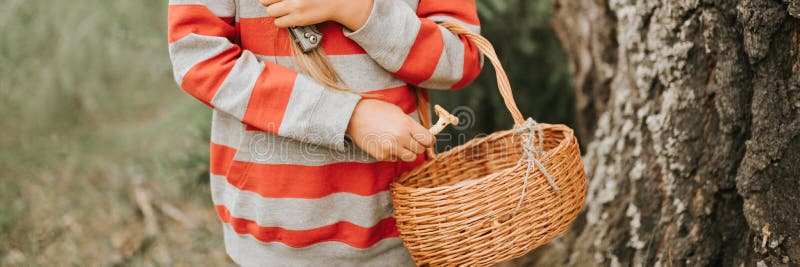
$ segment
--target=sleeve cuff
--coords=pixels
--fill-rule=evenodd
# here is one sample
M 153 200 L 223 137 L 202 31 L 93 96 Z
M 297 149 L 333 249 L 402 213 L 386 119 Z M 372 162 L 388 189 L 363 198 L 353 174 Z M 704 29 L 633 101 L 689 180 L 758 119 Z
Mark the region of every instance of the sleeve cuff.
M 373 5 L 367 20 L 362 27 L 354 31 L 351 30 L 343 26 L 344 33 L 346 37 L 358 36 L 364 34 L 364 32 L 368 32 L 371 30 L 368 28 L 375 28 L 373 27 L 368 27 L 375 23 L 374 21 L 377 20 L 376 15 L 378 13 L 380 13 L 379 8 L 386 5 L 380 0 L 374 0 Z
M 361 96 L 357 94 L 324 89 L 317 103 L 309 124 L 308 133 L 312 136 L 317 136 L 321 137 L 320 144 L 327 146 L 338 151 L 346 151 L 345 133 L 351 117 L 356 105 L 360 100 Z

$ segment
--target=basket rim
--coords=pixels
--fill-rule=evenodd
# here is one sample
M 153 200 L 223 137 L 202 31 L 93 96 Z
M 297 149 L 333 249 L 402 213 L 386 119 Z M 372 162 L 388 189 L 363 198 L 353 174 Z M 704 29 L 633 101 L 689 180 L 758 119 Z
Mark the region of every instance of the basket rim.
M 481 182 L 492 179 L 497 175 L 501 175 L 509 173 L 526 163 L 519 160 L 513 167 L 506 168 L 497 172 L 481 176 L 480 178 L 465 180 L 455 184 L 430 187 L 424 187 L 408 186 L 398 182 L 399 178 L 404 178 L 414 172 L 413 170 L 404 173 L 391 183 L 391 188 L 393 192 L 404 191 L 428 192 L 439 191 L 448 189 L 463 188 L 469 187 Z M 549 154 L 556 154 L 561 152 L 571 142 L 576 142 L 573 129 L 563 124 L 558 124 L 538 123 L 542 130 L 552 129 L 560 131 L 564 133 L 563 137 L 556 146 L 545 151 Z M 450 156 L 450 154 L 463 150 L 476 144 L 493 135 L 498 135 L 502 137 L 515 134 L 513 129 L 509 129 L 495 132 L 489 135 L 472 139 L 466 143 L 455 147 L 445 152 L 438 154 L 433 158 L 427 160 L 416 168 L 426 168 L 434 162 L 436 158 Z

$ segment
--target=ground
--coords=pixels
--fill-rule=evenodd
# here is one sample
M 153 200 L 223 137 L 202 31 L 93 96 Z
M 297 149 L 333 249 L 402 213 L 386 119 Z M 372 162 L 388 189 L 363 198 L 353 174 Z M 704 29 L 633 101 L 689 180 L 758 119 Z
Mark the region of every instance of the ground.
M 221 235 L 221 225 L 215 214 L 211 203 L 206 173 L 210 111 L 201 104 L 179 90 L 172 77 L 166 46 L 166 3 L 162 1 L 36 1 L 4 0 L 0 3 L 0 103 L 0 183 L 0 266 L 31 265 L 220 265 L 231 264 L 224 252 Z

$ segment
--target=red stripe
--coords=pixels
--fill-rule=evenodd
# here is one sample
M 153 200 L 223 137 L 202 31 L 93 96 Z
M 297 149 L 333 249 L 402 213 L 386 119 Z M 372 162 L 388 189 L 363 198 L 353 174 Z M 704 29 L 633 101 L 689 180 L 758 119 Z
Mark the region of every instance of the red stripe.
M 415 162 L 408 163 L 402 162 L 383 162 L 367 163 L 345 162 L 319 166 L 311 166 L 284 164 L 264 164 L 253 162 L 243 162 L 235 161 L 231 164 L 239 165 L 247 164 L 247 168 L 232 168 L 227 173 L 227 182 L 238 189 L 257 193 L 263 197 L 276 198 L 302 198 L 311 199 L 324 197 L 334 193 L 346 192 L 364 196 L 371 196 L 389 189 L 389 184 L 399 175 L 422 163 L 424 159 L 421 155 Z M 348 155 L 340 155 L 344 158 Z
M 324 37 L 321 45 L 326 53 L 329 55 L 343 55 L 366 54 L 365 50 L 353 40 L 345 36 L 341 25 L 331 22 L 322 23 L 319 28 Z
M 264 131 L 277 134 L 284 116 L 293 88 L 297 75 L 294 71 L 283 66 L 269 62 L 266 67 L 256 82 L 246 110 L 244 115 L 243 122 Z
M 364 96 L 364 98 L 380 100 L 394 104 L 401 108 L 407 115 L 417 110 L 416 96 L 415 93 L 412 89 L 407 86 L 401 86 L 399 87 L 391 88 L 367 92 Z
M 271 56 L 291 56 L 289 37 L 288 31 L 284 29 L 280 29 L 274 26 L 274 19 L 270 17 L 263 17 L 259 18 L 242 18 L 239 22 L 242 34 L 241 38 L 242 46 L 256 54 Z M 342 55 L 363 54 L 367 53 L 359 45 L 344 35 L 342 27 L 335 23 L 327 22 L 320 25 L 319 29 L 322 33 L 324 37 L 321 46 L 328 55 Z
M 470 41 L 466 37 L 460 36 L 460 40 L 464 45 L 464 59 L 462 77 L 458 82 L 451 87 L 451 89 L 459 89 L 464 87 L 470 84 L 477 78 L 481 71 L 480 61 L 482 56 L 475 45 Z
M 223 222 L 229 224 L 238 234 L 249 234 L 261 242 L 279 242 L 294 248 L 301 248 L 324 242 L 333 241 L 344 243 L 352 247 L 359 248 L 367 248 L 386 238 L 399 237 L 395 219 L 391 217 L 382 220 L 372 227 L 365 228 L 348 222 L 340 222 L 326 226 L 307 230 L 290 230 L 279 227 L 268 227 L 260 226 L 255 222 L 250 220 L 233 217 L 227 208 L 221 205 L 215 207 L 219 216 Z
M 233 17 L 218 17 L 222 20 L 227 24 L 230 25 L 235 25 L 235 18 Z
M 210 173 L 216 175 L 225 175 L 229 169 L 234 159 L 237 150 L 234 148 L 218 144 L 211 142 L 210 147 Z
M 232 47 L 213 57 L 197 64 L 190 69 L 183 78 L 183 82 L 181 86 L 187 92 L 207 105 L 212 106 L 210 103 L 215 94 L 230 72 L 233 68 L 241 53 L 241 49 L 237 46 Z
M 239 24 L 241 35 L 241 45 L 254 53 L 262 55 L 287 56 L 291 56 L 291 51 L 289 46 L 289 36 L 287 31 L 274 26 L 274 18 L 268 17 L 260 18 L 241 18 Z
M 226 19 L 217 17 L 206 7 L 202 5 L 169 5 L 168 10 L 168 42 L 172 43 L 177 41 L 191 33 L 208 36 L 218 36 L 233 39 L 236 33 L 235 28 Z
M 417 11 L 418 16 L 422 17 L 437 16 L 446 16 L 454 18 L 466 23 L 474 25 L 480 25 L 474 0 L 449 0 L 447 1 L 420 1 Z
M 443 39 L 439 26 L 433 21 L 426 19 L 421 19 L 421 25 L 417 37 L 408 54 L 401 68 L 394 74 L 408 83 L 415 84 L 419 84 L 428 79 L 433 75 L 444 48 Z

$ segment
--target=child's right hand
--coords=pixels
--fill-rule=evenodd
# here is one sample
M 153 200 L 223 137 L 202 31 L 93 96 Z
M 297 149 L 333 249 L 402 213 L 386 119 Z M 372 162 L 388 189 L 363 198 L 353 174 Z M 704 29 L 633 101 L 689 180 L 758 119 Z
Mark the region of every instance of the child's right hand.
M 434 136 L 426 129 L 402 111 L 399 107 L 383 101 L 370 99 L 362 99 L 356 106 L 349 123 L 346 133 L 357 146 L 379 161 L 395 161 L 399 159 L 407 162 L 414 161 L 418 155 L 434 144 L 435 140 Z

